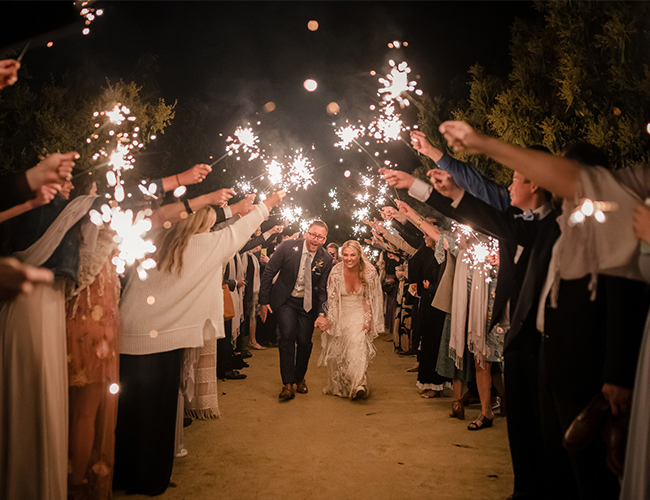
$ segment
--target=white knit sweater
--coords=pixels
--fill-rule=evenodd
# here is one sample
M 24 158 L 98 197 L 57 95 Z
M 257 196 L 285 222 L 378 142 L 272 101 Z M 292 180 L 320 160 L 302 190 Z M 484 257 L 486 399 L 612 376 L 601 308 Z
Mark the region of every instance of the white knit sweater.
M 226 228 L 213 232 L 193 235 L 184 253 L 182 275 L 153 269 L 146 280 L 142 281 L 133 273 L 125 289 L 120 306 L 122 325 L 121 354 L 143 355 L 164 352 L 182 348 L 203 346 L 204 340 L 224 338 L 223 315 L 222 270 L 223 263 L 232 257 L 248 240 L 255 230 L 269 214 L 267 207 L 262 202 L 248 214 Z

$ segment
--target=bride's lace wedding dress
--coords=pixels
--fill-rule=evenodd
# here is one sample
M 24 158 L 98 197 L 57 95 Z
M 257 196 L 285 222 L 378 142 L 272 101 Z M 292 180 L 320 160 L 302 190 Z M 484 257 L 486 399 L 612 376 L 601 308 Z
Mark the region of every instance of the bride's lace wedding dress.
M 322 337 L 322 353 L 318 364 L 328 366 L 328 380 L 323 393 L 352 398 L 368 396 L 367 368 L 370 361 L 375 355 L 373 341 L 383 329 L 383 297 L 377 273 L 372 265 L 368 261 L 364 275 L 364 282 L 358 291 L 346 289 L 342 263 L 338 264 L 332 269 L 328 282 L 328 312 L 327 317 L 330 322 L 328 330 Z

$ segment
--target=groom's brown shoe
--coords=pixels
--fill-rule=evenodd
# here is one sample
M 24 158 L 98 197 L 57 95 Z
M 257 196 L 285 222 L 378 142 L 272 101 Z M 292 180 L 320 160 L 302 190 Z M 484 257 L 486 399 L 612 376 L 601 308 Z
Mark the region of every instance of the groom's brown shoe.
M 296 391 L 301 394 L 305 394 L 308 393 L 308 389 L 305 378 L 302 381 L 297 384 L 297 386 Z
M 281 392 L 279 396 L 280 401 L 286 401 L 294 398 L 295 396 L 292 384 L 287 384 L 285 385 L 284 385 Z

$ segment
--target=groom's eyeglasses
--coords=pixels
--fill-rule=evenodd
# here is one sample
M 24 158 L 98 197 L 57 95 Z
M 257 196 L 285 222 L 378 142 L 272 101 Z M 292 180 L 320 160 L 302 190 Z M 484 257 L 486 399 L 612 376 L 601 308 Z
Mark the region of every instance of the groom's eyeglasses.
M 317 235 L 317 234 L 311 232 L 307 232 L 308 235 L 313 239 L 317 241 L 324 241 L 326 240 L 326 236 Z

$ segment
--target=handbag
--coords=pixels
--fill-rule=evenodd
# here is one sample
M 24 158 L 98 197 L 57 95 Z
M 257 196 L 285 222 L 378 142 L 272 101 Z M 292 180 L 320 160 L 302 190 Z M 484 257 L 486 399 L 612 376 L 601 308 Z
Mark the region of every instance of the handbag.
M 234 306 L 231 294 L 229 288 L 228 284 L 223 284 L 222 287 L 223 292 L 224 314 L 224 321 L 232 320 L 235 316 Z

